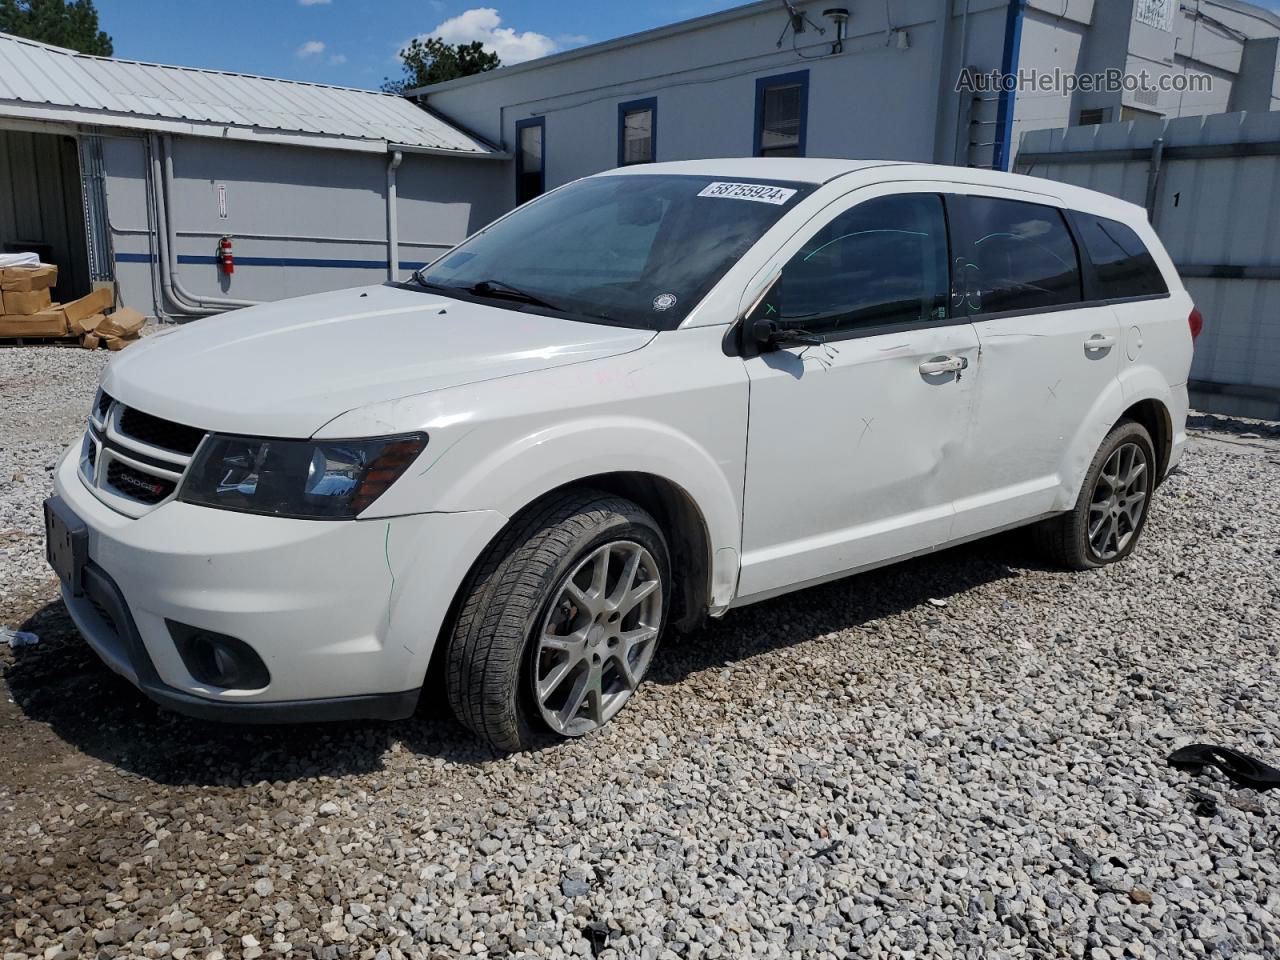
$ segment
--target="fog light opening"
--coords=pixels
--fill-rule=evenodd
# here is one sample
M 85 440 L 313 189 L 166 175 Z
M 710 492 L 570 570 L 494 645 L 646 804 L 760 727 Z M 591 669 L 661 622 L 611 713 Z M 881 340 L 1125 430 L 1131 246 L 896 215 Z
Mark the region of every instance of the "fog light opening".
M 237 638 L 201 629 L 174 621 L 165 621 L 184 665 L 193 678 L 200 683 L 219 688 L 247 690 L 265 688 L 270 682 L 269 671 L 260 656 L 245 642 Z

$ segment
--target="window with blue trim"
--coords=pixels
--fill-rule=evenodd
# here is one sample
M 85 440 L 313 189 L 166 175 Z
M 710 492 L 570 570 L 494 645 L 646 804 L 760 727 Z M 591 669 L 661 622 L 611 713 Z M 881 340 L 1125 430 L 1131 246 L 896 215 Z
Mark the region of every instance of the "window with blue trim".
M 620 103 L 618 107 L 618 166 L 653 162 L 656 158 L 656 99 L 652 97 Z
M 806 145 L 809 72 L 805 70 L 791 73 L 760 78 L 756 82 L 754 156 L 804 157 Z

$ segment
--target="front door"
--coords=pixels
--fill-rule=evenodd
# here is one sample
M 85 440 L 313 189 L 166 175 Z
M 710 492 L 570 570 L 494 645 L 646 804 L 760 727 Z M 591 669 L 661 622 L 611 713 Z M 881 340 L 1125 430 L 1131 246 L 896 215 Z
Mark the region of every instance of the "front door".
M 1097 418 L 1090 415 L 1117 376 L 1121 351 L 1119 319 L 1111 305 L 1083 305 L 1082 275 L 1076 244 L 1061 210 L 1055 206 L 989 195 L 948 195 L 947 208 L 955 260 L 956 307 L 970 313 L 982 348 L 975 382 L 977 393 L 961 490 L 956 505 L 955 538 L 962 538 L 1017 524 L 1066 505 L 1109 423 L 1095 424 L 1100 433 L 1089 443 L 1075 442 L 1079 432 Z
M 747 359 L 750 401 L 740 600 L 754 599 L 937 546 L 950 538 L 954 494 L 952 479 L 968 425 L 979 343 L 971 323 L 949 318 L 948 253 L 942 199 L 933 191 L 903 192 L 900 184 L 856 191 L 842 208 L 837 206 L 790 241 L 773 262 L 784 264 L 779 280 L 751 314 L 776 319 L 779 327 L 823 338 L 824 344 L 798 344 Z

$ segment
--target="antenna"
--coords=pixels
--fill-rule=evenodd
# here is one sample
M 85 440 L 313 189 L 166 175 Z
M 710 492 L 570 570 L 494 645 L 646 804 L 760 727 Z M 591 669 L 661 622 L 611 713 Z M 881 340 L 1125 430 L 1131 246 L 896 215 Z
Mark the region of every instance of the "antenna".
M 823 11 L 823 16 L 832 21 L 835 35 L 832 50 L 833 55 L 843 51 L 843 43 L 847 33 L 847 24 L 850 18 L 850 14 L 848 8 L 839 7 L 835 8 L 829 8 Z
M 776 42 L 775 46 L 780 49 L 789 29 L 796 36 L 806 31 L 806 25 L 811 26 L 821 35 L 825 35 L 825 30 L 816 23 L 804 12 L 798 9 L 791 0 L 781 0 L 787 15 L 787 20 Z

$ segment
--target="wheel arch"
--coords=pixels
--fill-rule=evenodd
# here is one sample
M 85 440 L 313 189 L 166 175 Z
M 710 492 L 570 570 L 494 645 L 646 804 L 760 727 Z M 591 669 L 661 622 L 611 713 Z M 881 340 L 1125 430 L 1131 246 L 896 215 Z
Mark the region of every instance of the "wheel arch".
M 682 633 L 694 629 L 702 620 L 710 605 L 712 568 L 714 552 L 707 520 L 693 496 L 680 485 L 668 478 L 644 471 L 618 470 L 583 476 L 560 484 L 529 498 L 490 539 L 474 560 L 466 575 L 458 585 L 439 642 L 446 642 L 459 597 L 465 593 L 474 571 L 513 523 L 518 522 L 528 510 L 548 497 L 575 489 L 602 491 L 631 500 L 654 517 L 666 537 L 671 555 L 674 586 L 670 623 Z
M 1164 480 L 1172 452 L 1173 438 L 1173 429 L 1172 418 L 1168 408 L 1163 402 L 1155 398 L 1148 398 L 1133 403 L 1124 411 L 1119 419 L 1131 419 L 1145 427 L 1152 438 L 1157 462 L 1155 482 L 1157 486 Z
M 701 623 L 710 605 L 713 555 L 707 521 L 695 500 L 684 488 L 667 478 L 639 471 L 618 471 L 586 477 L 565 486 L 600 489 L 631 500 L 651 514 L 661 527 L 671 552 L 673 584 L 671 624 L 679 632 L 688 633 Z

